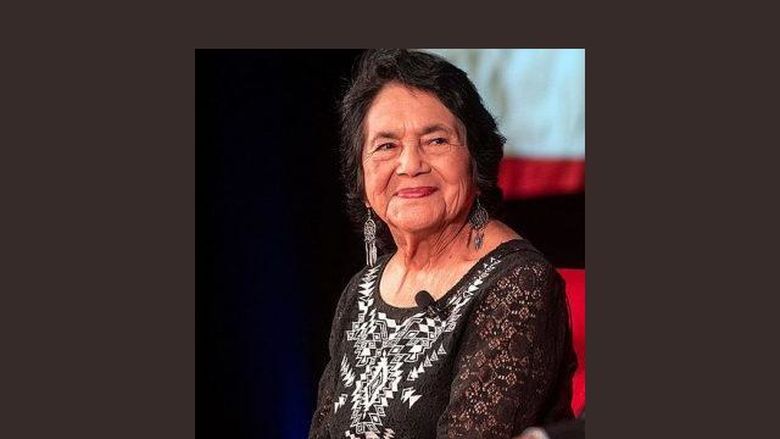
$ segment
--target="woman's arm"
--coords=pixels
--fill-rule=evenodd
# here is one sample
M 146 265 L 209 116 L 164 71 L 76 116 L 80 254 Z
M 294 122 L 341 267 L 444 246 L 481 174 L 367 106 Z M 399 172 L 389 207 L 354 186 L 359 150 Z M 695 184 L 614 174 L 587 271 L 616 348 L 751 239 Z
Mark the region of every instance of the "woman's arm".
M 327 418 L 333 406 L 333 395 L 334 369 L 335 367 L 333 358 L 331 356 L 319 381 L 317 404 L 312 419 L 309 432 L 308 439 L 323 439 L 331 437 L 327 430 Z
M 545 416 L 564 418 L 573 416 L 567 402 L 553 406 L 559 391 L 561 367 L 569 367 L 562 379 L 569 379 L 572 372 L 568 315 L 563 281 L 552 266 L 541 258 L 525 253 L 514 261 L 506 261 L 513 264 L 480 298 L 468 320 L 455 362 L 449 404 L 437 423 L 438 438 L 508 438 L 530 426 L 546 421 Z M 571 393 L 570 384 L 563 383 L 562 389 Z
M 337 352 L 340 341 L 343 336 L 342 326 L 345 316 L 346 303 L 360 274 L 359 272 L 350 281 L 342 292 L 333 317 L 329 339 L 329 360 L 319 381 L 317 404 L 312 419 L 309 432 L 309 439 L 321 439 L 330 438 L 328 430 L 328 416 L 333 413 L 336 376 L 338 365 Z

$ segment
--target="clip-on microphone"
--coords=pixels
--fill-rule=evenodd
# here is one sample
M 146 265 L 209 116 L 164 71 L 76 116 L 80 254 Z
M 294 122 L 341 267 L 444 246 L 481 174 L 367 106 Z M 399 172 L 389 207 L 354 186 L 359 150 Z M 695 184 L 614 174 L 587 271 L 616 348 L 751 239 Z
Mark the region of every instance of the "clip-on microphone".
M 415 299 L 417 306 L 425 310 L 428 315 L 443 320 L 445 319 L 443 312 L 429 292 L 422 290 L 416 294 Z

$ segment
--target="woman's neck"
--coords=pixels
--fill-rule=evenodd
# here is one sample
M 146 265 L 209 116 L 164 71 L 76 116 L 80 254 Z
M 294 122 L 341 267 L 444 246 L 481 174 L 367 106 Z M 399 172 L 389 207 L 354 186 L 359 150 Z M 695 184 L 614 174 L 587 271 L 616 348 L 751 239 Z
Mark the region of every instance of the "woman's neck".
M 394 233 L 394 239 L 398 248 L 396 255 L 397 263 L 401 264 L 406 270 L 417 271 L 431 270 L 443 266 L 447 266 L 453 262 L 468 259 L 471 252 L 469 245 L 471 229 L 466 221 L 449 224 L 442 229 L 433 233 L 408 233 L 398 232 Z

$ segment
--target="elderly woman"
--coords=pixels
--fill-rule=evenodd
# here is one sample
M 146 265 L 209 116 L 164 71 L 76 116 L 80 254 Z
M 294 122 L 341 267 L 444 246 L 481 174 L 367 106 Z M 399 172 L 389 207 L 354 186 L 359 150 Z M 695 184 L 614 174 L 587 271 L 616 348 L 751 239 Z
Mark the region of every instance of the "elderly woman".
M 363 227 L 368 264 L 347 284 L 338 303 L 329 341 L 330 360 L 320 380 L 318 400 L 309 438 L 510 438 L 528 427 L 570 418 L 571 378 L 576 362 L 572 346 L 563 283 L 555 270 L 535 248 L 506 225 L 494 219 L 502 197 L 496 180 L 504 139 L 465 73 L 441 58 L 418 51 L 380 50 L 365 53 L 341 106 L 343 127 L 342 166 L 352 210 Z M 390 251 L 377 257 L 384 244 Z

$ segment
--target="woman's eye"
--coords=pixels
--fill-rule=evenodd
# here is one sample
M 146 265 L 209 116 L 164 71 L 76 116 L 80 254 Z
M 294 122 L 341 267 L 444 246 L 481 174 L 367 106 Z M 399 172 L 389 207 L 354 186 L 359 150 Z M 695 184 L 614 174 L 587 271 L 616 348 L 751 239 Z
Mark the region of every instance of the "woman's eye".
M 385 143 L 378 145 L 376 148 L 377 151 L 387 150 L 391 149 L 395 147 L 395 145 L 391 143 Z

